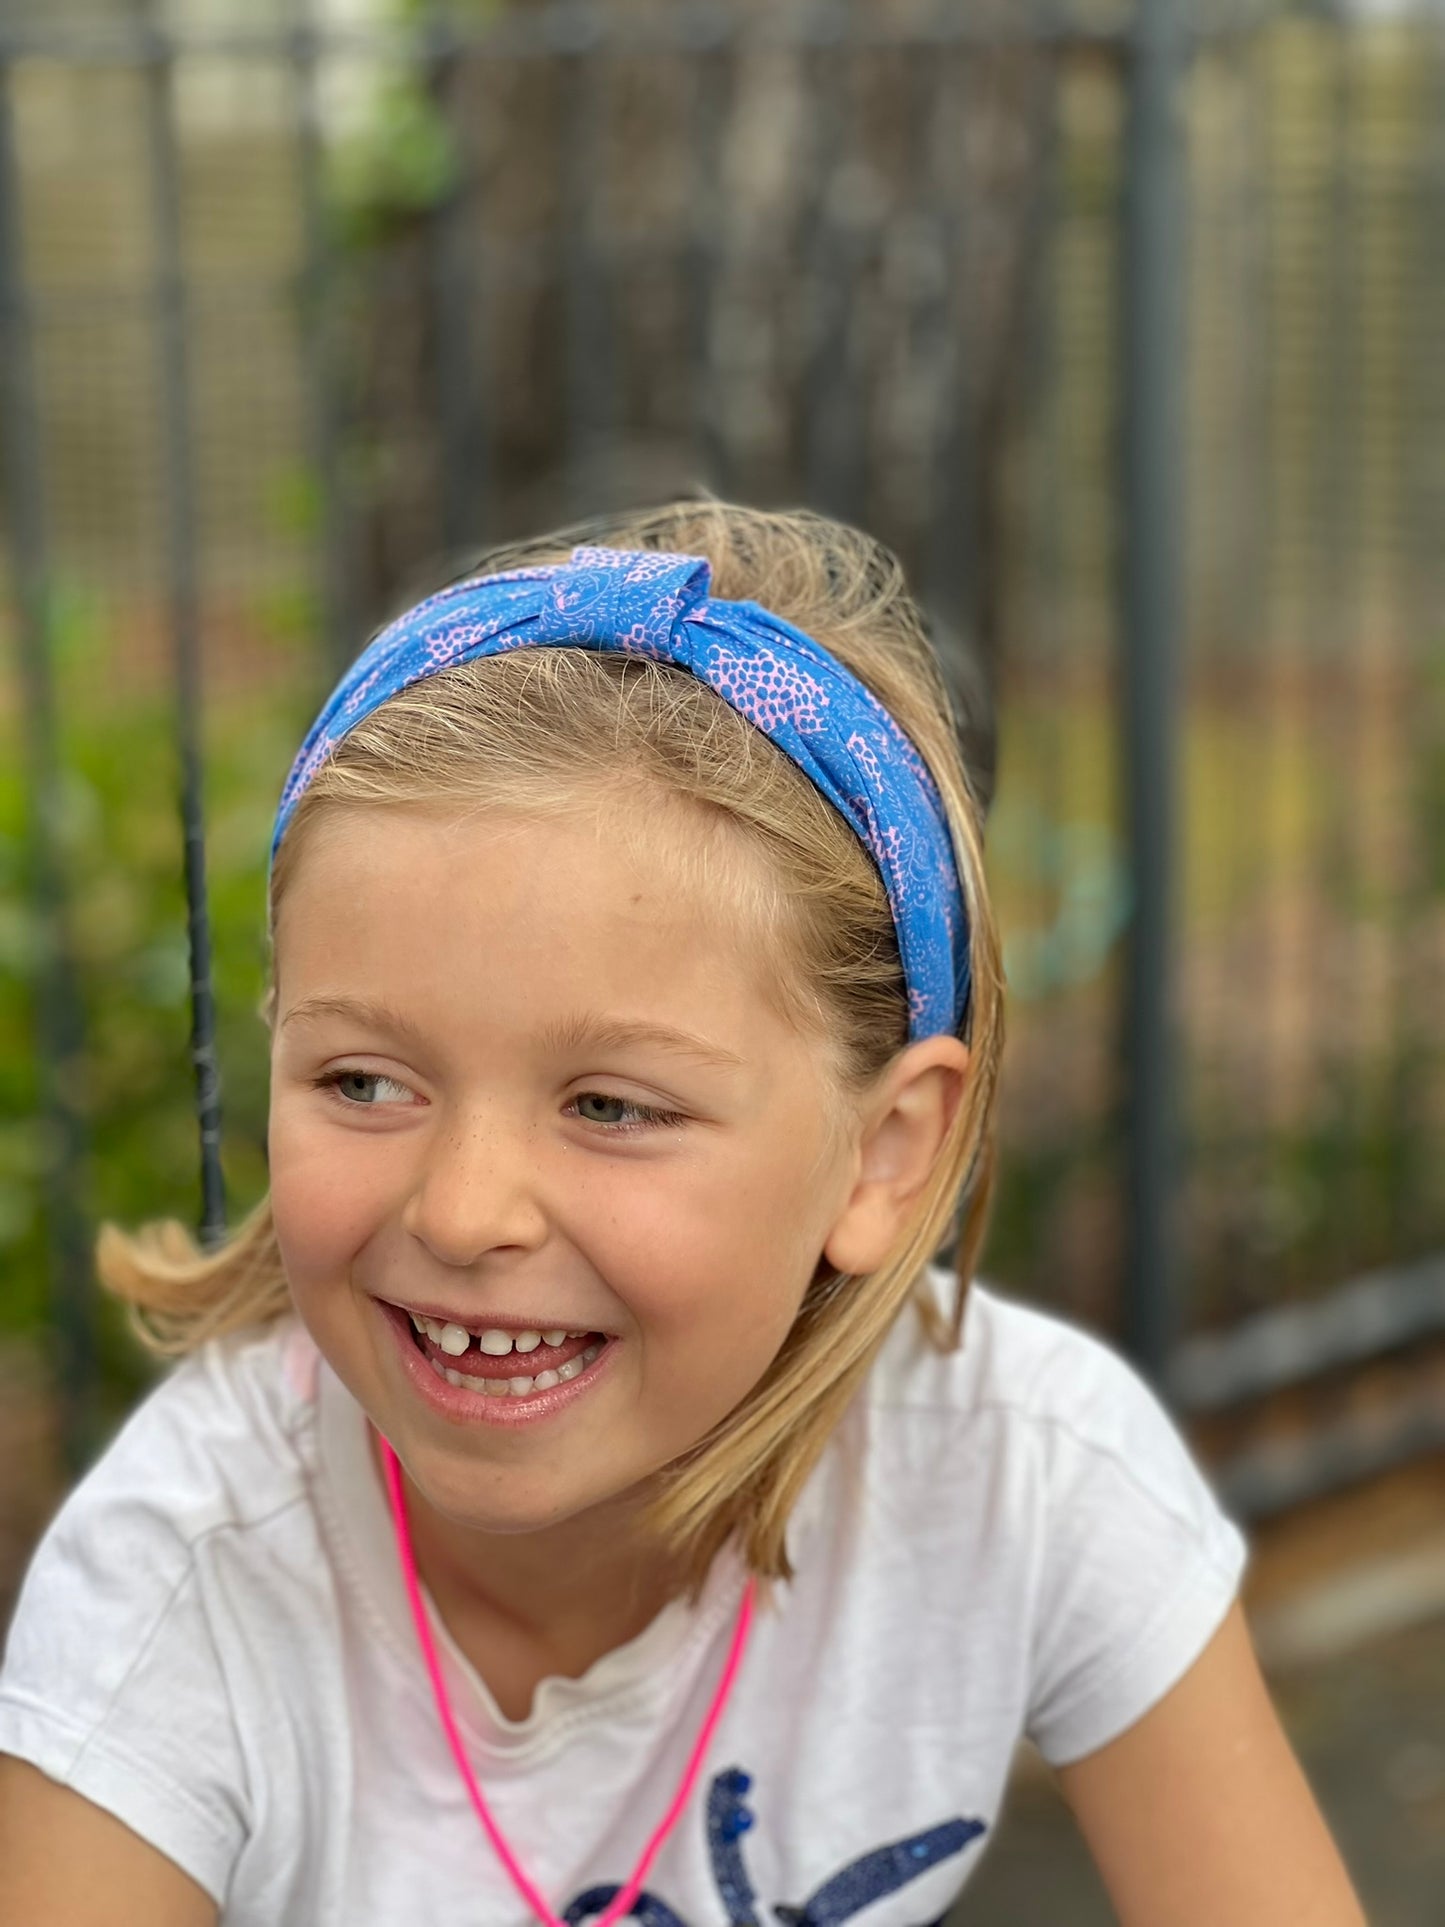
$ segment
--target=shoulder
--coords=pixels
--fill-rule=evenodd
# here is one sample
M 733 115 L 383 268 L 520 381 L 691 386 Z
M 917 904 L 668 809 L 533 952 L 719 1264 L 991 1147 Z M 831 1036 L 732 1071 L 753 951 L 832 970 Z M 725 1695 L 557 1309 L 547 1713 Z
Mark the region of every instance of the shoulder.
M 215 1339 L 176 1365 L 148 1392 L 64 1502 L 41 1540 L 25 1576 L 5 1654 L 4 1682 L 11 1685 L 27 1665 L 58 1661 L 71 1636 L 82 1641 L 95 1626 L 106 1627 L 105 1652 L 92 1662 L 96 1674 L 122 1662 L 126 1648 L 154 1637 L 179 1600 L 210 1547 L 227 1538 L 249 1533 L 305 1504 L 313 1422 L 306 1335 L 290 1317 L 261 1332 Z
M 956 1351 L 939 1351 L 910 1307 L 889 1335 L 869 1382 L 867 1398 L 877 1429 L 932 1429 L 954 1440 L 976 1438 L 997 1470 L 1001 1461 L 1025 1462 L 1054 1505 L 1086 1500 L 1117 1486 L 1130 1488 L 1140 1502 L 1169 1514 L 1190 1530 L 1212 1530 L 1219 1508 L 1175 1420 L 1153 1388 L 1110 1342 L 1059 1314 L 1039 1309 L 975 1279 L 968 1289 L 961 1345 Z M 951 1303 L 952 1277 L 930 1266 L 923 1284 L 941 1310 Z
M 869 1387 L 869 1402 L 880 1410 L 934 1412 L 974 1418 L 990 1413 L 1006 1415 L 1020 1427 L 1036 1430 L 1064 1429 L 1100 1450 L 1128 1450 L 1133 1432 L 1156 1400 L 1138 1373 L 1107 1340 L 1060 1315 L 1028 1304 L 976 1278 L 968 1288 L 960 1347 L 944 1352 L 932 1343 L 912 1305 L 901 1315 L 880 1353 Z M 954 1293 L 951 1273 L 930 1265 L 919 1287 L 945 1315 Z
M 219 1899 L 246 1831 L 247 1777 L 234 1715 L 236 1641 L 226 1630 L 248 1588 L 271 1599 L 311 1564 L 308 1477 L 315 1434 L 308 1340 L 293 1318 L 260 1332 L 214 1340 L 175 1367 L 148 1393 L 58 1512 L 26 1571 L 0 1668 L 0 1745 L 124 1821 Z
M 314 1410 L 313 1346 L 294 1317 L 258 1331 L 213 1340 L 172 1367 L 148 1392 L 62 1506 L 47 1538 L 104 1537 L 131 1544 L 142 1533 L 155 1556 L 174 1572 L 212 1534 L 251 1526 L 304 1498 Z
M 867 1388 L 869 1461 L 897 1492 L 911 1476 L 919 1522 L 943 1509 L 952 1521 L 971 1514 L 987 1521 L 989 1571 L 1018 1580 L 1016 1636 L 1029 1646 L 1029 1732 L 1051 1763 L 1060 1765 L 1111 1738 L 1166 1690 L 1200 1651 L 1236 1595 L 1248 1547 L 1160 1396 L 1111 1344 L 1065 1319 L 976 1282 L 970 1287 L 960 1349 L 941 1353 L 911 1312 L 890 1335 Z M 933 1269 L 927 1280 L 940 1305 L 948 1303 L 952 1279 Z

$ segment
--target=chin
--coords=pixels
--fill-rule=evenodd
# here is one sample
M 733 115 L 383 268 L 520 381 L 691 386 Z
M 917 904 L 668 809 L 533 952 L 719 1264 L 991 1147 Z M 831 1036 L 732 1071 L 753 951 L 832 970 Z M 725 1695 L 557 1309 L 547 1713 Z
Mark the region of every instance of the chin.
M 427 1502 L 442 1521 L 458 1529 L 501 1536 L 518 1536 L 544 1532 L 606 1502 L 606 1495 L 570 1496 L 538 1490 L 535 1485 L 503 1472 L 483 1500 L 477 1489 L 482 1482 L 474 1476 L 459 1489 L 433 1486 L 423 1478 L 414 1480 Z

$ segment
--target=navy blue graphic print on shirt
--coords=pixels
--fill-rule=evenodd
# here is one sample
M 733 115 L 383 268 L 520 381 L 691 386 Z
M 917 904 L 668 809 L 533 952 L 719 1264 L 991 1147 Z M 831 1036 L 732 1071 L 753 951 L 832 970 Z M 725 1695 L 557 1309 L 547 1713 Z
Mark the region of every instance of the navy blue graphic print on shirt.
M 707 1802 L 707 1832 L 712 1872 L 730 1927 L 766 1927 L 768 1913 L 783 1927 L 840 1927 L 874 1902 L 897 1891 L 939 1863 L 955 1856 L 987 1830 L 983 1821 L 954 1819 L 876 1848 L 833 1873 L 802 1903 L 776 1901 L 768 1908 L 761 1908 L 745 1865 L 741 1841 L 755 1822 L 745 1798 L 753 1783 L 748 1773 L 731 1767 L 712 1779 Z M 621 1889 L 618 1884 L 592 1886 L 576 1896 L 562 1915 L 568 1927 L 575 1927 L 603 1913 Z M 659 1896 L 643 1889 L 629 1914 L 644 1927 L 690 1927 L 686 1922 Z

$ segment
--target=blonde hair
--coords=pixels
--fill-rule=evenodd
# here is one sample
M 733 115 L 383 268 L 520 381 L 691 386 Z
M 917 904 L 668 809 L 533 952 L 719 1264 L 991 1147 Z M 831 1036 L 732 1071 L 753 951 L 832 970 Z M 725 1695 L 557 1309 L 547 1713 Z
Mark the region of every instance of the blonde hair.
M 984 882 L 981 803 L 961 757 L 954 715 L 920 616 L 893 555 L 869 536 L 810 512 L 762 512 L 705 499 L 619 516 L 488 554 L 472 574 L 565 559 L 578 541 L 697 554 L 711 560 L 714 596 L 756 600 L 816 637 L 876 694 L 920 752 L 938 785 L 950 825 L 970 926 L 972 994 L 961 1036 L 971 1052 L 965 1091 L 908 1226 L 881 1267 L 866 1277 L 815 1276 L 781 1351 L 759 1384 L 715 1430 L 659 1476 L 648 1519 L 697 1588 L 721 1543 L 737 1531 L 752 1570 L 767 1578 L 790 1576 L 784 1533 L 791 1507 L 893 1322 L 910 1298 L 939 1349 L 959 1346 L 967 1288 L 980 1255 L 993 1185 L 995 1095 L 1004 1024 L 998 940 Z M 771 890 L 759 898 L 776 988 L 790 1017 L 825 1040 L 843 1099 L 865 1093 L 908 1040 L 907 1000 L 892 914 L 878 869 L 855 833 L 788 757 L 698 679 L 669 665 L 582 648 L 548 647 L 452 666 L 390 698 L 342 739 L 303 795 L 275 857 L 270 890 L 271 931 L 312 818 L 328 810 L 385 802 L 565 810 L 596 789 L 640 784 L 689 804 L 760 853 Z M 204 1253 L 174 1221 L 129 1234 L 103 1226 L 96 1252 L 101 1282 L 130 1305 L 133 1327 L 149 1350 L 178 1356 L 221 1334 L 266 1324 L 292 1309 L 268 1200 L 262 1200 L 221 1248 Z M 924 1269 L 946 1240 L 958 1213 L 952 1316 L 944 1317 L 922 1284 Z

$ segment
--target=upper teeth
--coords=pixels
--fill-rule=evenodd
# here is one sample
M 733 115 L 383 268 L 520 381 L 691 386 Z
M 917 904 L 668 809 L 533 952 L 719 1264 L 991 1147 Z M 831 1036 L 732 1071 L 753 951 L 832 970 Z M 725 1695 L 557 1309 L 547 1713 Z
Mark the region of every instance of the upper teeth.
M 496 1356 L 504 1356 L 515 1350 L 524 1353 L 534 1351 L 544 1342 L 550 1346 L 561 1345 L 569 1336 L 585 1336 L 585 1333 L 569 1333 L 561 1328 L 544 1332 L 525 1330 L 514 1334 L 493 1327 L 475 1334 L 461 1325 L 431 1318 L 412 1312 L 410 1316 L 416 1329 L 425 1333 L 448 1355 L 459 1356 L 467 1350 L 474 1334 L 481 1352 Z

